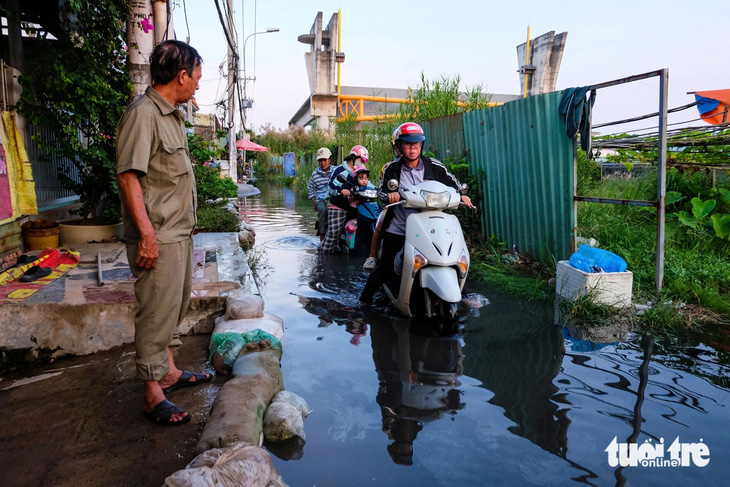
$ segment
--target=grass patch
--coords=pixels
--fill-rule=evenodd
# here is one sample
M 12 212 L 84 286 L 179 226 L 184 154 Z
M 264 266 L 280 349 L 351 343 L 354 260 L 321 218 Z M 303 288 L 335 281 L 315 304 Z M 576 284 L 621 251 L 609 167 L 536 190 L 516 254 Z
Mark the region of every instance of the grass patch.
M 531 300 L 540 300 L 551 301 L 554 297 L 554 290 L 548 283 L 549 278 L 554 274 L 554 269 L 550 271 L 549 267 L 534 261 L 527 261 L 520 257 L 507 251 L 507 245 L 493 237 L 479 242 L 472 242 L 469 246 L 471 257 L 470 273 L 472 278 L 486 283 L 506 292 L 527 298 Z
M 259 246 L 260 247 L 254 247 L 246 252 L 247 263 L 253 277 L 255 283 L 260 290 L 265 288 L 270 272 L 271 268 L 264 248 Z
M 597 290 L 593 289 L 587 293 L 579 296 L 574 300 L 570 300 L 564 299 L 559 302 L 559 308 L 561 316 L 561 322 L 580 328 L 585 327 L 589 328 L 621 325 L 622 326 L 629 329 L 633 327 L 635 320 L 635 316 L 633 307 L 615 307 L 610 305 L 597 302 L 596 297 Z
M 222 204 L 207 204 L 197 209 L 197 227 L 200 231 L 209 232 L 237 232 L 240 230 L 239 225 L 239 219 L 237 215 L 223 207 Z
M 705 232 L 691 232 L 676 220 L 668 219 L 666 223 L 665 242 L 665 285 L 661 298 L 705 308 L 722 318 L 730 319 L 730 241 L 723 241 Z M 597 239 L 600 247 L 618 254 L 626 260 L 629 268 L 634 274 L 634 301 L 659 301 L 655 286 L 656 210 L 651 208 L 591 203 L 583 203 L 578 206 L 578 227 L 581 237 Z M 651 200 L 655 198 L 656 179 L 654 175 L 630 180 L 608 180 L 597 186 L 590 196 L 625 199 Z

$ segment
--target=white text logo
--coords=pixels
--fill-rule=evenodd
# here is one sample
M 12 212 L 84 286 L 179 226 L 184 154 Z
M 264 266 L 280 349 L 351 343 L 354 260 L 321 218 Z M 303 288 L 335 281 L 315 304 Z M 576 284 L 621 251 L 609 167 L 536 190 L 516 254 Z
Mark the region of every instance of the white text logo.
M 638 466 L 645 467 L 687 467 L 692 466 L 705 467 L 710 461 L 709 447 L 703 443 L 701 438 L 699 443 L 681 443 L 678 436 L 665 451 L 664 438 L 660 439 L 659 444 L 647 439 L 643 444 L 629 443 L 618 443 L 615 437 L 605 450 L 608 454 L 608 462 L 611 467 L 634 467 Z

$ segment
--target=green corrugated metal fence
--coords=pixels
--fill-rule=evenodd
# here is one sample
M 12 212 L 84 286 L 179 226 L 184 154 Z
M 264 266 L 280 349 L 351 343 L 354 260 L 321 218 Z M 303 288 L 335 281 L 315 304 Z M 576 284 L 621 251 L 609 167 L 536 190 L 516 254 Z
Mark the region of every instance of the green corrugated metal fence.
M 464 130 L 463 121 L 463 114 L 458 114 L 452 115 L 426 121 L 421 124 L 426 138 L 424 150 L 434 153 L 435 157 L 440 160 L 451 158 L 461 159 L 465 154 Z
M 494 235 L 517 250 L 543 261 L 552 255 L 558 260 L 568 258 L 571 252 L 573 220 L 573 141 L 565 135 L 564 124 L 559 115 L 558 108 L 562 95 L 561 91 L 516 100 L 500 106 L 463 114 L 463 139 L 472 170 L 479 176 L 483 200 L 482 228 L 486 236 Z M 440 140 L 440 133 L 457 124 L 449 117 L 429 121 L 428 127 L 439 148 L 447 146 Z M 452 135 L 457 141 L 461 135 Z

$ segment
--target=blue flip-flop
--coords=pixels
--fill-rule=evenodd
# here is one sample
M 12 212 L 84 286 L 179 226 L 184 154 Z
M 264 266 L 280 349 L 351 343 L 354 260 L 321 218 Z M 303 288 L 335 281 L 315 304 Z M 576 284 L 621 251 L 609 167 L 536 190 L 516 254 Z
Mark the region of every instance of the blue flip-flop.
M 162 388 L 164 394 L 170 393 L 178 389 L 186 387 L 190 387 L 198 385 L 209 382 L 213 379 L 213 374 L 207 376 L 202 373 L 195 373 L 183 370 L 182 374 L 176 383 L 166 388 Z M 196 381 L 190 381 L 194 377 Z
M 181 409 L 181 408 L 170 401 L 166 399 L 156 405 L 151 412 L 144 411 L 144 416 L 154 421 L 159 424 L 166 425 L 175 426 L 183 424 L 190 420 L 190 415 L 189 415 L 178 421 L 172 421 L 171 418 L 173 414 L 186 412 Z

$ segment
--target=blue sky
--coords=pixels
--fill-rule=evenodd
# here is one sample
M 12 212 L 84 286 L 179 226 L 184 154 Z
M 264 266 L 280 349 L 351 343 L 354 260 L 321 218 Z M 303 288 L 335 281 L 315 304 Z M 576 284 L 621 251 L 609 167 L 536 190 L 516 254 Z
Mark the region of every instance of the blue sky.
M 246 45 L 246 75 L 258 78 L 248 84 L 248 94 L 256 102 L 248 117 L 256 128 L 268 122 L 282 129 L 309 94 L 304 55 L 308 46 L 297 41 L 299 35 L 308 33 L 318 11 L 322 11 L 325 22 L 337 11 L 342 10 L 342 49 L 347 56 L 342 68 L 342 85 L 399 88 L 418 85 L 422 70 L 428 79 L 460 75 L 463 88 L 482 84 L 488 92 L 517 94 L 520 90 L 516 46 L 526 40 L 528 23 L 533 38 L 551 30 L 569 33 L 557 83 L 557 89 L 594 84 L 662 68 L 670 68 L 669 107 L 684 105 L 695 100 L 687 91 L 730 88 L 730 51 L 727 47 L 727 27 L 730 23 L 730 5 L 724 0 L 707 0 L 703 2 L 639 0 L 549 1 L 496 2 L 483 0 L 400 2 L 391 1 L 234 0 L 235 18 L 239 35 L 244 21 L 244 35 L 278 26 L 280 32 L 253 36 Z M 191 44 L 199 50 L 205 61 L 203 77 L 197 99 L 205 112 L 212 112 L 214 102 L 222 97 L 225 89 L 218 67 L 226 58 L 226 46 L 213 0 L 185 0 Z M 657 78 L 599 91 L 594 112 L 594 123 L 626 118 L 658 110 L 658 82 Z M 181 0 L 174 13 L 177 37 L 184 40 L 188 34 Z M 698 118 L 694 109 L 671 116 L 670 123 Z

